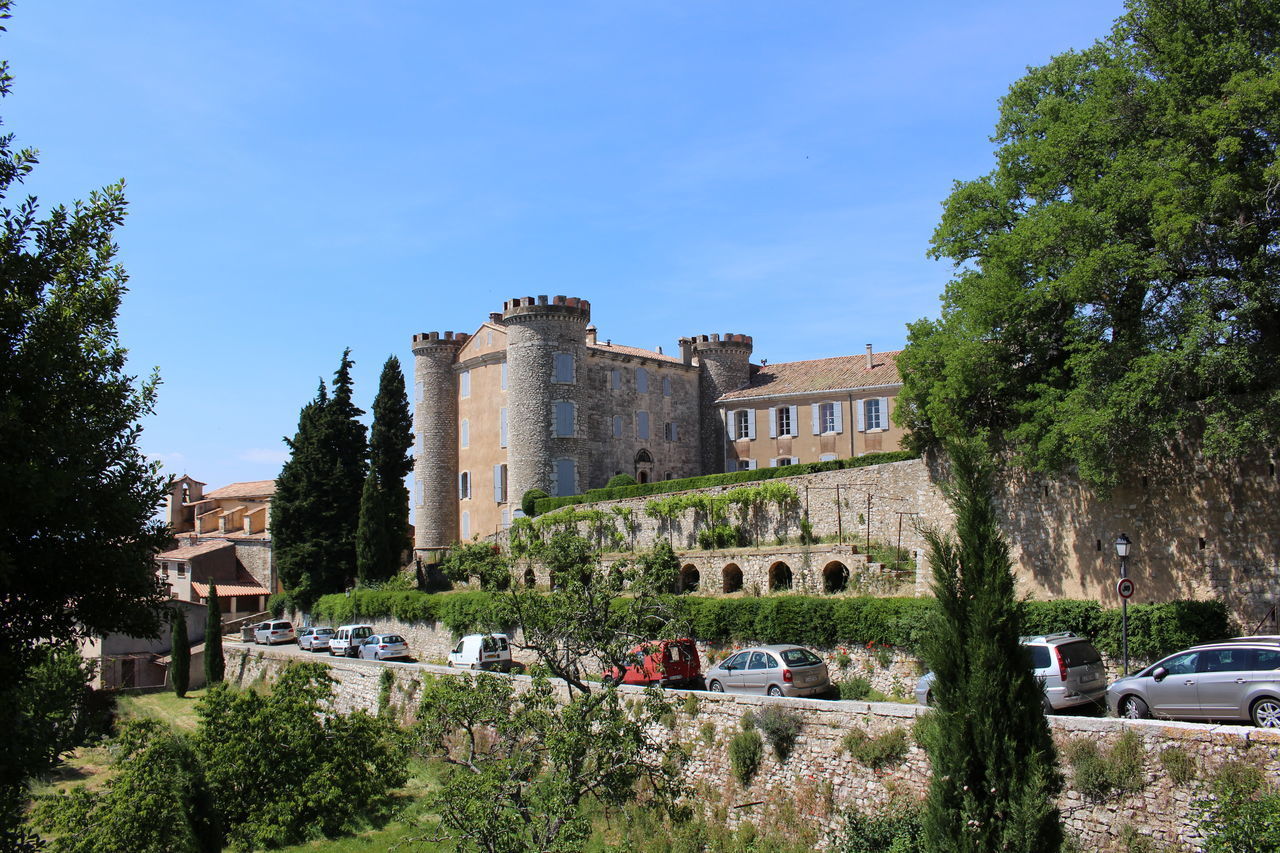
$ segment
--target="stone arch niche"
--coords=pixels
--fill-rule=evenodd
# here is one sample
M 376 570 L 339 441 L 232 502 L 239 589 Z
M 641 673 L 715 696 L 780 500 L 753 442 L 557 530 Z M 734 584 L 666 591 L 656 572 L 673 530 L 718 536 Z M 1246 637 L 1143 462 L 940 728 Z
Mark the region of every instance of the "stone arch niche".
M 694 592 L 698 591 L 700 583 L 700 573 L 696 566 L 692 564 L 686 564 L 681 568 L 678 581 L 678 592 L 685 593 Z
M 645 484 L 650 482 L 652 478 L 652 470 L 654 462 L 653 457 L 647 449 L 641 448 L 636 454 L 634 458 L 634 475 L 638 484 Z
M 780 561 L 773 564 L 770 568 L 768 574 L 769 589 L 772 591 L 787 591 L 791 589 L 793 581 L 792 572 L 790 568 L 785 562 Z
M 850 573 L 848 567 L 838 561 L 833 561 L 823 568 L 822 572 L 823 584 L 823 591 L 829 594 L 843 592 L 848 588 Z
M 743 586 L 743 574 L 741 568 L 733 563 L 729 563 L 722 571 L 722 592 L 727 593 L 733 593 L 741 590 Z
M 524 583 L 526 587 L 531 588 L 535 586 L 536 580 L 536 576 L 533 568 L 530 567 L 525 570 L 523 577 Z

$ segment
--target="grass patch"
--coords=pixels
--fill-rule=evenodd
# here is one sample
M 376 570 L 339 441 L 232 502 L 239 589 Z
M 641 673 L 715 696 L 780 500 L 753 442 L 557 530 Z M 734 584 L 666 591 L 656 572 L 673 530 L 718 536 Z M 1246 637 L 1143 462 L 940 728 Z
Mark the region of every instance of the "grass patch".
M 896 727 L 890 731 L 874 736 L 869 735 L 864 729 L 858 728 L 851 729 L 841 741 L 842 748 L 851 754 L 854 759 L 865 766 L 874 769 L 903 761 L 909 749 L 907 733 L 902 727 Z
M 198 700 L 205 695 L 206 689 L 190 690 L 185 697 L 179 698 L 171 691 L 142 694 L 120 695 L 117 700 L 118 715 L 123 719 L 143 717 L 157 720 L 177 730 L 187 733 L 193 732 L 197 724 L 195 709 Z
M 1072 767 L 1074 787 L 1085 797 L 1094 801 L 1102 801 L 1113 795 L 1117 796 L 1140 790 L 1146 783 L 1144 771 L 1145 752 L 1139 736 L 1132 731 L 1125 731 L 1109 750 L 1102 750 L 1096 741 L 1086 738 L 1079 738 L 1067 743 L 1062 755 Z

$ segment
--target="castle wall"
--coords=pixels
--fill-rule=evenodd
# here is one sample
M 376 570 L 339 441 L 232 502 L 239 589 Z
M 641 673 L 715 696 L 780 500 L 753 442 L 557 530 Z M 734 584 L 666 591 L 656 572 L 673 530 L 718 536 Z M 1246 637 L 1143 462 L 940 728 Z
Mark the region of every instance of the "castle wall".
M 503 529 L 503 511 L 511 512 L 509 492 L 495 492 L 495 478 L 501 481 L 501 475 L 494 467 L 508 465 L 508 450 L 502 439 L 503 410 L 510 412 L 503 377 L 506 370 L 506 329 L 487 322 L 461 349 L 454 369 L 456 378 L 466 372 L 469 395 L 458 400 L 458 473 L 468 475 L 470 496 L 459 500 L 458 525 L 453 537 L 460 541 L 470 541 L 473 537 L 491 535 Z M 466 446 L 462 446 L 465 426 Z M 518 506 L 518 494 L 513 503 Z
M 431 332 L 413 336 L 415 388 L 414 392 L 415 486 L 411 494 L 415 522 L 415 550 L 429 550 L 447 547 L 457 539 L 458 517 L 457 484 L 457 452 L 458 392 L 453 368 L 457 352 L 468 336 L 461 334 Z
M 698 336 L 691 339 L 682 339 L 681 346 L 690 350 L 699 367 L 699 412 L 702 474 L 723 473 L 726 459 L 725 445 L 726 430 L 715 400 L 726 393 L 744 387 L 750 379 L 750 357 L 752 350 L 751 336 L 727 333 L 723 338 L 716 334 Z

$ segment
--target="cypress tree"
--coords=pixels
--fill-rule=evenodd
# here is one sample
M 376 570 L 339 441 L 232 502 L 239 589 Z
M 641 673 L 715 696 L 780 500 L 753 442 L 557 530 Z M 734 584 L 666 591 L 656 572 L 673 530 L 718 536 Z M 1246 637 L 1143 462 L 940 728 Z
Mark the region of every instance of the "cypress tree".
M 325 494 L 327 515 L 336 552 L 327 564 L 328 572 L 323 580 L 325 592 L 335 592 L 352 583 L 356 576 L 356 537 L 362 492 L 367 468 L 368 447 L 366 429 L 359 419 L 364 412 L 354 404 L 350 370 L 353 365 L 348 348 L 343 355 L 332 386 L 332 400 L 324 409 L 322 441 L 329 452 Z
M 386 496 L 379 486 L 376 473 L 371 470 L 365 480 L 360 502 L 359 521 L 356 536 L 356 554 L 357 578 L 360 583 L 385 579 L 391 575 L 385 574 L 387 549 L 387 541 L 390 537 L 386 525 L 388 515 L 385 506 Z
M 190 642 L 188 634 L 185 613 L 181 606 L 175 606 L 171 616 L 171 652 L 170 675 L 171 686 L 178 697 L 184 697 L 189 687 L 190 653 Z
M 211 582 L 207 602 L 207 612 L 205 636 L 204 669 L 206 685 L 208 687 L 223 681 L 225 669 L 225 659 L 223 651 L 220 601 L 215 584 Z
M 398 358 L 392 354 L 385 363 L 380 376 L 379 387 L 372 406 L 373 420 L 369 439 L 370 467 L 376 478 L 379 530 L 368 533 L 370 546 L 377 551 L 375 562 L 369 564 L 362 576 L 368 579 L 387 579 L 398 573 L 406 546 L 409 521 L 409 494 L 404 482 L 413 465 L 413 459 L 409 452 L 413 442 L 412 420 L 403 372 Z M 366 505 L 362 494 L 361 512 L 363 521 Z M 375 512 L 371 504 L 368 511 Z
M 1042 708 L 1043 692 L 1033 675 L 1029 653 L 1019 644 L 1020 616 L 1008 547 L 999 530 L 993 504 L 993 469 L 975 443 L 951 445 L 952 480 L 944 487 L 956 517 L 956 538 L 927 533 L 939 613 L 925 643 L 925 657 L 935 673 L 933 729 L 926 739 L 932 763 L 932 778 L 924 815 L 924 849 L 941 853 L 987 853 L 991 851 L 1058 852 L 1063 839 L 1055 797 L 1061 787 L 1053 744 Z

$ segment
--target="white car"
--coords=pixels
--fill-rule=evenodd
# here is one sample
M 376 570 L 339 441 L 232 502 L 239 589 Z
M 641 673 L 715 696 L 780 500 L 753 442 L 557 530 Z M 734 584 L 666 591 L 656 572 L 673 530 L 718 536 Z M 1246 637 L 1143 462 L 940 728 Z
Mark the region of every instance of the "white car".
M 358 656 L 362 659 L 383 660 L 409 658 L 409 649 L 406 642 L 400 635 L 389 633 L 371 635 L 361 643 L 358 650 Z
M 254 630 L 254 643 L 270 645 L 293 642 L 298 638 L 291 622 L 284 620 L 277 620 L 260 623 Z
M 325 626 L 304 628 L 298 638 L 298 644 L 301 649 L 313 652 L 328 650 L 330 638 L 336 633 L 334 628 Z
M 447 666 L 470 669 L 493 670 L 508 672 L 513 666 L 508 635 L 500 634 L 476 634 L 463 636 L 456 647 L 448 656 Z
M 357 656 L 360 644 L 374 633 L 373 626 L 366 624 L 341 625 L 334 634 L 330 637 L 328 649 L 330 655 L 340 655 L 348 657 L 353 657 Z

